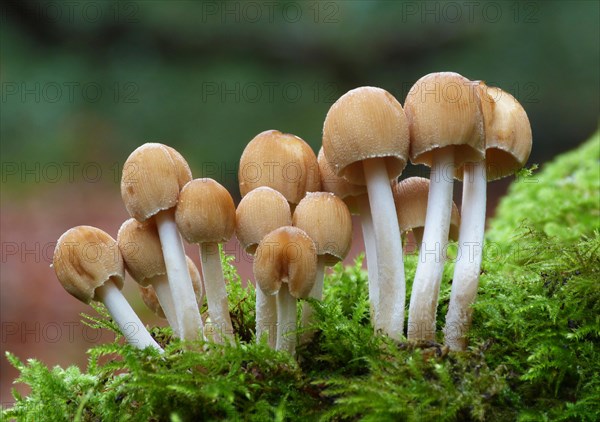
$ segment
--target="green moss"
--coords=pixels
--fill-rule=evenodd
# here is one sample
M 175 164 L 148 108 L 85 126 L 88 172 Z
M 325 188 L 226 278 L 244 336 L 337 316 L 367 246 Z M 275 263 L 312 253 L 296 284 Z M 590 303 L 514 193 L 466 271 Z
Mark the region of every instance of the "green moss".
M 597 134 L 592 140 L 530 174 L 523 172 L 501 203 L 487 235 L 487 246 L 468 353 L 450 353 L 438 343 L 413 345 L 373 335 L 369 319 L 366 276 L 359 259 L 353 267 L 336 266 L 326 281 L 326 300 L 314 304 L 318 316 L 314 340 L 298 350 L 298 359 L 270 350 L 265 343 L 253 340 L 254 294 L 251 288 L 246 289 L 225 257 L 233 324 L 239 334 L 235 344 L 220 345 L 201 343 L 185 346 L 171 338 L 171 330 L 154 328 L 151 333 L 166 347 L 164 356 L 123 345 L 121 341 L 91 348 L 89 365 L 85 372 L 76 367 L 50 369 L 34 359 L 24 363 L 8 353 L 8 359 L 21 373 L 16 381 L 30 385 L 32 390 L 26 398 L 14 393 L 16 404 L 2 416 L 26 420 L 196 420 L 201 419 L 256 420 L 493 420 L 597 420 L 600 414 L 600 347 L 600 229 L 599 182 L 600 139 Z M 453 264 L 447 264 L 440 299 L 438 329 L 442 327 L 448 300 Z M 115 330 L 102 308 L 97 309 L 101 316 L 87 319 L 89 324 Z M 412 281 L 417 257 L 406 258 L 407 279 Z

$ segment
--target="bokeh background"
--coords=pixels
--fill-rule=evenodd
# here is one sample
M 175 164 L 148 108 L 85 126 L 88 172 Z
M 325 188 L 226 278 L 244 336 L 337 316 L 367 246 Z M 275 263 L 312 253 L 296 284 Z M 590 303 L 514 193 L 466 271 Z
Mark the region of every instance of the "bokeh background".
M 597 129 L 599 112 L 599 3 L 595 1 L 265 1 L 70 1 L 6 1 L 1 3 L 0 50 L 1 109 L 0 120 L 2 174 L 1 207 L 1 350 L 14 352 L 23 359 L 33 356 L 51 365 L 86 364 L 85 350 L 93 343 L 111 339 L 86 328 L 80 323 L 79 313 L 88 309 L 63 291 L 49 266 L 56 239 L 69 227 L 80 224 L 96 225 L 114 235 L 127 216 L 119 194 L 120 171 L 129 153 L 145 141 L 160 141 L 177 148 L 187 159 L 196 177 L 212 177 L 226 186 L 238 201 L 237 164 L 245 144 L 262 130 L 276 129 L 297 134 L 318 151 L 323 120 L 330 105 L 347 90 L 362 85 L 382 86 L 403 102 L 409 88 L 420 76 L 435 71 L 454 70 L 471 79 L 483 79 L 512 93 L 525 107 L 532 125 L 535 145 L 529 162 L 540 164 L 580 143 Z M 16 371 L 0 356 L 0 403 L 11 403 L 10 390 Z M 130 282 L 126 293 L 145 321 L 156 323 L 138 299 Z M 491 184 L 489 215 L 510 181 Z M 251 277 L 247 265 L 234 241 L 225 248 L 237 256 L 244 279 Z M 351 258 L 361 251 L 361 235 L 357 232 Z M 405 174 L 427 174 L 426 169 L 409 167 Z M 198 261 L 193 248 L 188 252 Z

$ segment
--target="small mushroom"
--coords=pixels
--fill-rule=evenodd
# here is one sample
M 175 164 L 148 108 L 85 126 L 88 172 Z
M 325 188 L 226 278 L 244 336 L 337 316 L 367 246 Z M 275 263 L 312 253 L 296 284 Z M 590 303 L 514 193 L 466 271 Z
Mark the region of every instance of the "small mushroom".
M 320 301 L 323 297 L 323 289 L 325 266 L 331 266 L 343 260 L 350 250 L 352 242 L 352 223 L 350 211 L 344 202 L 333 193 L 325 192 L 314 192 L 306 195 L 300 202 L 294 212 L 292 220 L 294 226 L 299 228 L 309 235 L 315 244 L 317 252 L 317 269 L 314 284 L 309 296 Z M 302 326 L 306 327 L 312 324 L 313 314 L 313 308 L 306 302 L 303 307 Z M 307 341 L 313 336 L 310 331 L 303 338 L 303 342 Z
M 218 340 L 221 333 L 228 338 L 233 338 L 233 329 L 229 312 L 229 305 L 218 244 L 227 242 L 233 235 L 235 228 L 235 207 L 232 197 L 224 187 L 214 180 L 209 178 L 202 178 L 189 181 L 181 191 L 175 215 L 175 219 L 180 232 L 187 242 L 199 245 L 205 291 L 208 304 L 208 312 Z
M 484 154 L 484 134 L 480 107 L 476 92 L 477 82 L 473 82 L 456 73 L 450 72 L 441 72 L 427 75 L 418 80 L 410 90 L 405 103 L 405 111 L 410 125 L 410 157 L 413 164 L 424 164 L 431 167 L 430 185 L 425 226 L 420 252 L 420 256 L 415 275 L 409 309 L 408 336 L 409 340 L 434 340 L 436 313 L 440 286 L 445 261 L 444 257 L 448 238 L 451 217 L 454 168 L 466 162 L 474 162 L 482 159 Z
M 421 246 L 425 221 L 430 183 L 429 179 L 418 177 L 411 177 L 398 182 L 396 181 L 392 183 L 392 187 L 397 213 L 399 226 L 402 234 L 412 231 L 417 247 Z M 452 206 L 449 234 L 449 240 L 458 241 L 458 236 L 460 224 L 460 217 L 458 208 L 453 201 Z
M 254 255 L 259 243 L 267 234 L 280 227 L 292 225 L 292 220 L 289 203 L 281 193 L 269 187 L 264 186 L 252 190 L 241 199 L 236 211 L 236 235 L 243 249 L 250 255 Z M 256 284 L 256 338 L 258 342 L 266 332 L 267 340 L 271 347 L 276 348 L 276 334 L 273 330 L 277 323 L 277 305 L 275 296 L 265 295 L 260 287 Z
M 378 304 L 375 308 L 374 328 L 381 331 L 398 340 L 403 334 L 405 294 L 405 281 L 402 248 L 390 182 L 401 174 L 408 160 L 409 140 L 408 123 L 401 104 L 389 93 L 383 89 L 372 87 L 360 87 L 347 92 L 334 103 L 328 112 L 323 126 L 323 147 L 325 155 L 338 175 L 355 184 L 367 185 L 367 189 L 376 241 L 379 293 L 377 297 Z
M 297 308 L 296 299 L 307 297 L 312 289 L 316 275 L 317 259 L 315 244 L 305 232 L 296 227 L 284 226 L 269 233 L 262 239 L 256 251 L 256 255 L 253 265 L 253 270 L 256 281 L 266 295 L 277 295 L 277 308 L 278 320 L 276 350 L 285 350 L 292 354 L 295 354 L 296 340 Z
M 161 244 L 172 297 L 176 304 L 175 311 L 181 338 L 185 340 L 197 339 L 203 326 L 198 306 L 194 298 L 194 291 L 186 263 L 182 240 L 174 220 L 174 209 L 177 204 L 180 191 L 184 184 L 191 180 L 191 172 L 187 163 L 181 155 L 171 147 L 156 143 L 148 143 L 141 146 L 131 153 L 124 165 L 121 183 L 121 196 L 130 215 L 140 222 L 150 219 L 155 220 Z
M 53 266 L 58 279 L 67 292 L 79 300 L 87 304 L 93 301 L 103 302 L 129 344 L 141 349 L 152 347 L 161 352 L 161 348 L 149 333 L 121 292 L 125 276 L 124 262 L 115 240 L 102 230 L 89 226 L 77 226 L 67 231 L 58 239 L 53 258 Z
M 517 100 L 510 94 L 498 88 L 490 87 L 480 83 L 478 92 L 483 112 L 486 148 L 484 160 L 473 163 L 465 163 L 462 169 L 458 168 L 457 177 L 463 177 L 463 194 L 461 208 L 463 219 L 459 235 L 459 255 L 455 266 L 450 301 L 444 330 L 446 343 L 452 351 L 465 351 L 467 344 L 466 333 L 471 325 L 472 313 L 471 306 L 475 300 L 478 287 L 483 248 L 486 210 L 486 187 L 487 181 L 495 180 L 512 174 L 524 166 L 530 154 L 532 145 L 532 135 L 531 128 L 526 112 Z

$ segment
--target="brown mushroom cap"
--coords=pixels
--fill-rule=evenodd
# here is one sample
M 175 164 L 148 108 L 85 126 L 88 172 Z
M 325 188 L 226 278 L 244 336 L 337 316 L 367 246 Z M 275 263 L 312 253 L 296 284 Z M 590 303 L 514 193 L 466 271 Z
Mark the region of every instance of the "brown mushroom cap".
M 317 158 L 320 172 L 322 189 L 324 191 L 333 193 L 343 200 L 353 212 L 357 211 L 350 205 L 355 205 L 352 198 L 368 193 L 367 192 L 366 186 L 353 184 L 342 177 L 338 176 L 325 155 L 323 148 L 320 148 Z
M 297 204 L 304 196 L 306 192 L 320 191 L 320 180 L 316 156 L 310 146 L 302 139 L 294 135 L 282 133 L 276 130 L 268 130 L 259 134 L 248 143 L 241 157 L 238 177 L 240 190 L 242 197 L 252 190 L 262 186 L 268 186 L 283 194 L 290 204 Z
M 150 310 L 156 315 L 161 318 L 166 319 L 166 316 L 163 309 L 160 304 L 155 290 L 151 284 L 144 287 L 140 283 L 138 286 L 143 301 Z M 193 261 L 186 255 L 186 260 L 197 302 L 199 308 L 202 306 L 203 296 L 202 280 L 199 272 Z
M 431 167 L 432 163 L 432 151 L 441 148 L 453 148 L 455 166 L 459 166 L 466 162 L 474 162 L 481 161 L 484 157 L 484 130 L 480 102 L 478 98 L 477 89 L 479 82 L 471 81 L 457 73 L 451 72 L 430 73 L 419 79 L 413 86 L 409 92 L 404 105 L 410 128 L 410 157 L 412 162 L 416 164 L 424 164 Z
M 424 227 L 426 218 L 430 180 L 425 178 L 417 177 L 411 177 L 398 182 L 392 182 L 392 190 L 397 213 L 399 226 L 402 233 L 418 228 Z M 453 201 L 452 206 L 449 235 L 449 239 L 457 242 L 459 233 L 460 219 L 458 208 Z
M 290 207 L 288 202 L 282 194 L 272 188 L 264 186 L 255 189 L 251 191 L 243 197 L 238 206 L 236 212 L 236 235 L 243 249 L 250 254 L 254 254 L 259 243 L 266 235 L 277 228 L 284 226 L 290 226 L 292 222 Z
M 225 243 L 232 237 L 235 230 L 235 207 L 232 197 L 224 187 L 214 180 L 209 178 L 193 179 L 185 185 L 181 191 L 175 214 L 175 219 L 180 232 L 187 242 L 199 244 L 204 243 Z
M 253 270 L 257 284 L 266 295 L 273 295 L 278 292 L 283 282 L 287 282 L 290 294 L 297 298 L 307 298 L 314 284 L 317 270 L 317 258 L 315 245 L 311 238 L 302 230 L 296 227 L 285 226 L 274 230 L 265 236 L 261 241 L 257 249 L 253 265 Z
M 347 92 L 334 103 L 328 112 L 324 123 L 323 134 L 323 149 L 328 160 L 335 169 L 336 174 L 343 177 L 353 184 L 366 185 L 362 161 L 371 158 L 383 158 L 385 162 L 390 181 L 402 173 L 408 159 L 409 147 L 409 136 L 408 123 L 401 105 L 390 93 L 380 88 L 370 87 L 360 87 Z
M 96 300 L 95 293 L 96 289 L 110 279 L 118 288 L 122 290 L 125 275 L 124 262 L 116 242 L 112 237 L 105 232 L 97 228 L 89 226 L 77 226 L 64 233 L 58 240 L 53 257 L 53 266 L 58 279 L 67 292 L 84 303 L 88 303 L 92 300 Z
M 124 222 L 120 228 L 117 237 L 118 246 L 124 259 L 127 270 L 134 280 L 142 286 L 147 286 L 155 277 L 165 275 L 167 273 L 160 240 L 157 228 L 153 218 L 139 223 L 136 219 L 132 218 Z
M 482 106 L 484 113 L 486 136 L 486 157 L 487 179 L 491 181 L 511 175 L 523 167 L 529 158 L 532 146 L 532 132 L 528 117 L 523 107 L 511 94 L 495 87 L 488 87 L 483 83 L 481 89 L 485 91 L 481 96 Z
M 344 202 L 333 193 L 325 192 L 308 193 L 295 209 L 293 216 L 293 225 L 305 231 L 315 243 L 317 250 L 317 255 L 325 256 L 326 264 L 331 266 L 345 258 L 350 250 L 352 241 L 352 223 L 350 211 Z
M 121 185 L 121 194 L 128 213 L 139 221 L 144 221 L 161 211 L 169 209 L 176 205 L 180 190 L 184 184 L 191 180 L 191 172 L 187 163 L 179 153 L 172 148 L 158 143 L 146 143 L 132 152 L 124 164 Z

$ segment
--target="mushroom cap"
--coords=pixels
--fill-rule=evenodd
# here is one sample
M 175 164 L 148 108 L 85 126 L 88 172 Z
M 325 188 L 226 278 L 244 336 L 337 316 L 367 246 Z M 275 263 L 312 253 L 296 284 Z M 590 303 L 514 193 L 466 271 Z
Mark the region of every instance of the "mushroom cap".
M 135 281 L 142 286 L 147 286 L 155 277 L 167 274 L 161 243 L 157 228 L 153 219 L 140 222 L 133 218 L 130 218 L 123 223 L 120 228 L 117 237 L 118 246 L 125 263 L 126 269 Z
M 344 201 L 349 207 L 349 198 L 366 194 L 367 191 L 366 186 L 362 185 L 352 184 L 342 177 L 338 176 L 325 155 L 323 147 L 321 147 L 317 157 L 321 179 L 322 190 L 328 192 L 332 192 Z
M 304 196 L 307 191 L 320 191 L 320 180 L 316 156 L 310 146 L 302 139 L 294 135 L 281 133 L 277 130 L 268 130 L 259 134 L 251 140 L 245 148 L 241 157 L 238 174 L 239 186 L 242 197 L 256 188 L 263 186 L 268 186 L 283 194 L 290 204 L 297 204 Z
M 344 202 L 334 194 L 329 192 L 308 193 L 295 209 L 293 216 L 293 225 L 307 233 L 314 242 L 319 256 L 325 256 L 326 264 L 330 266 L 344 259 L 350 250 L 352 241 L 352 221 L 350 211 Z
M 432 163 L 433 150 L 441 148 L 453 148 L 455 166 L 459 166 L 466 162 L 474 162 L 481 161 L 484 157 L 484 131 L 481 107 L 477 91 L 479 81 L 471 81 L 457 73 L 451 72 L 430 73 L 419 79 L 413 86 L 407 96 L 404 107 L 410 128 L 410 159 L 415 164 L 424 164 L 431 167 Z
M 273 295 L 278 292 L 283 282 L 287 283 L 291 295 L 297 298 L 307 298 L 315 282 L 317 267 L 317 258 L 315 245 L 311 238 L 302 230 L 296 227 L 285 226 L 274 230 L 265 236 L 259 243 L 253 265 L 253 270 L 256 282 L 266 295 Z
M 485 130 L 487 179 L 490 181 L 499 179 L 513 174 L 525 165 L 529 157 L 532 146 L 532 133 L 530 123 L 526 112 L 522 106 L 511 94 L 495 87 L 487 87 L 483 82 L 480 87 L 482 107 L 484 112 Z
M 366 185 L 362 161 L 371 158 L 382 158 L 385 163 L 390 181 L 402 173 L 408 159 L 409 147 L 409 136 L 408 123 L 401 104 L 388 92 L 380 88 L 372 87 L 359 87 L 348 92 L 338 99 L 328 111 L 323 128 L 323 147 L 325 155 L 337 174 L 354 184 Z
M 392 183 L 392 190 L 397 213 L 399 227 L 402 233 L 425 226 L 426 215 L 428 200 L 430 180 L 425 178 L 417 177 L 411 177 L 398 182 L 396 181 Z M 449 239 L 454 241 L 458 240 L 460 221 L 459 209 L 453 201 L 452 206 L 449 234 Z
M 125 275 L 124 262 L 116 241 L 105 232 L 97 228 L 89 226 L 77 226 L 67 231 L 58 239 L 53 258 L 53 265 L 57 278 L 68 293 L 85 303 L 96 300 L 95 293 L 96 289 L 110 279 L 118 288 L 122 290 Z
M 142 286 L 140 283 L 138 286 L 143 301 L 150 310 L 156 315 L 161 318 L 166 319 L 166 316 L 157 296 L 156 292 L 151 283 L 146 286 Z M 202 306 L 203 298 L 202 280 L 199 272 L 196 266 L 190 258 L 186 255 L 186 260 L 197 302 L 199 308 Z
M 181 191 L 175 214 L 175 219 L 179 230 L 188 243 L 225 243 L 232 237 L 235 230 L 235 205 L 232 198 L 227 189 L 214 180 L 209 178 L 193 179 L 185 185 Z
M 161 211 L 169 209 L 176 206 L 179 193 L 184 184 L 192 178 L 191 171 L 185 159 L 174 149 L 165 145 L 157 143 L 146 143 L 132 152 L 124 164 L 121 185 L 121 193 L 123 201 L 129 214 L 139 221 L 144 221 Z
M 255 189 L 251 191 L 243 197 L 238 206 L 236 212 L 236 235 L 242 247 L 247 253 L 254 254 L 259 243 L 267 234 L 279 227 L 292 225 L 292 217 L 289 203 L 281 193 L 269 187 L 264 186 Z

